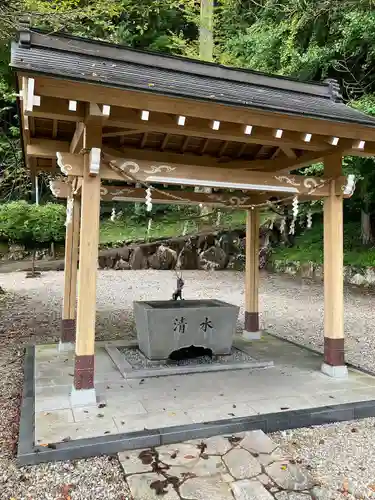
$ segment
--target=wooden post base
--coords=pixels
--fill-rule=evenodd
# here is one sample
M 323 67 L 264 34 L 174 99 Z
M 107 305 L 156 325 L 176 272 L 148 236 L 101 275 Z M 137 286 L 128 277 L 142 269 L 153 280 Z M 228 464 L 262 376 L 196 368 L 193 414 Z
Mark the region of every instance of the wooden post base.
M 344 338 L 334 339 L 329 338 L 325 337 L 324 342 L 324 361 L 327 365 L 334 366 L 345 366 L 345 357 Z
M 75 319 L 62 319 L 61 326 L 61 338 L 60 336 L 61 343 L 74 343 L 75 341 L 76 323 Z
M 249 312 L 245 311 L 245 320 L 244 329 L 242 335 L 243 339 L 248 340 L 261 340 L 261 335 L 259 317 L 259 312 Z
M 345 359 L 344 338 L 333 339 L 325 337 L 324 342 L 324 361 L 321 368 L 323 373 L 333 378 L 347 378 L 348 374 L 348 370 L 345 364 Z
M 257 332 L 260 330 L 259 323 L 259 312 L 247 312 L 246 310 L 245 315 L 245 322 L 244 329 L 249 332 Z
M 76 355 L 75 358 L 74 381 L 74 388 L 77 390 L 85 390 L 94 389 L 94 355 Z

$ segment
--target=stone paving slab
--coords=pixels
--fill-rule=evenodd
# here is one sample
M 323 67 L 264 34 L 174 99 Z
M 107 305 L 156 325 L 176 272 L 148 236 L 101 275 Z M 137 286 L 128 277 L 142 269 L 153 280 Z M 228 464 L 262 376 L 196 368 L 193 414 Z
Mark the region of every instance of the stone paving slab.
M 97 405 L 72 409 L 69 396 L 73 384 L 73 352 L 59 352 L 56 345 L 39 346 L 35 347 L 35 443 L 48 441 L 59 443 L 68 436 L 72 439 L 104 436 L 109 433 L 131 432 L 205 423 L 263 414 L 375 399 L 375 378 L 354 370 L 346 381 L 333 380 L 319 372 L 320 357 L 303 349 L 267 336 L 260 342 L 237 341 L 243 350 L 255 354 L 257 359 L 275 359 L 275 367 L 261 370 L 242 370 L 237 372 L 215 373 L 213 385 L 213 374 L 206 373 L 136 380 L 124 380 L 108 355 L 103 343 L 96 344 L 96 379 Z
M 187 441 L 182 443 L 129 452 L 120 452 L 118 456 L 130 488 L 134 500 L 145 500 L 163 497 L 168 499 L 197 500 L 309 500 L 317 499 L 316 481 L 309 471 L 301 467 L 289 458 L 281 459 L 277 444 L 261 431 L 257 430 L 230 436 L 216 436 L 208 439 Z M 268 455 L 268 460 L 263 459 Z M 209 451 L 215 454 L 209 455 Z

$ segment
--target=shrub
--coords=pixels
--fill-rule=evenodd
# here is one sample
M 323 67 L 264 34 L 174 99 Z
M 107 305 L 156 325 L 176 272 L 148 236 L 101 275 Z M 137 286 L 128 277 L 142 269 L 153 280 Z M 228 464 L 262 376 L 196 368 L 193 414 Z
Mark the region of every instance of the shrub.
M 64 240 L 65 234 L 64 221 L 65 223 L 65 207 L 61 205 L 50 203 L 41 206 L 27 204 L 24 200 L 0 205 L 0 238 L 12 242 L 22 243 L 26 245 L 34 245 L 40 243 L 59 242 Z

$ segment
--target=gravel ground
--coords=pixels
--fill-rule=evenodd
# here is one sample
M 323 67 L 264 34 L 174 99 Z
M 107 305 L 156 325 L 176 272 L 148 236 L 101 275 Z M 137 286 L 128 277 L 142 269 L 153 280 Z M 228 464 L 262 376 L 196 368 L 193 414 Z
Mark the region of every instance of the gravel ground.
M 314 476 L 321 482 L 321 486 L 330 490 L 332 499 L 360 499 L 375 498 L 375 452 L 374 448 L 375 436 L 375 419 L 371 418 L 359 421 L 343 423 L 276 433 L 271 436 L 285 451 L 291 453 L 295 461 L 308 468 Z
M 8 293 L 0 299 L 0 499 L 57 500 L 79 499 L 86 500 L 94 498 L 124 500 L 130 498 L 116 458 L 99 458 L 16 469 L 13 457 L 18 431 L 18 412 L 22 383 L 22 346 L 31 341 L 40 343 L 58 340 L 63 284 L 63 272 L 48 272 L 38 279 L 25 279 L 24 273 L 0 274 L 0 284 Z M 374 421 L 370 419 L 360 422 L 300 430 L 275 436 L 283 446 L 292 447 L 297 459 L 314 468 L 324 484 L 328 483 L 334 493 L 332 498 L 372 498 L 370 493 L 375 482 L 375 451 L 372 445 L 375 437 Z M 262 275 L 261 308 L 264 326 L 272 333 L 321 350 L 323 343 L 323 297 L 321 285 L 274 276 Z M 169 299 L 175 287 L 174 273 L 150 271 L 120 272 L 104 271 L 99 273 L 98 292 L 97 339 L 114 339 L 134 336 L 131 310 L 132 300 L 156 300 Z M 375 298 L 370 294 L 345 290 L 345 318 L 348 360 L 372 371 L 375 364 L 374 308 Z M 191 271 L 185 273 L 185 298 L 219 298 L 242 306 L 244 290 L 242 273 L 227 272 L 209 273 Z M 243 319 L 243 308 L 241 308 L 240 323 Z M 357 496 L 347 492 L 352 490 Z

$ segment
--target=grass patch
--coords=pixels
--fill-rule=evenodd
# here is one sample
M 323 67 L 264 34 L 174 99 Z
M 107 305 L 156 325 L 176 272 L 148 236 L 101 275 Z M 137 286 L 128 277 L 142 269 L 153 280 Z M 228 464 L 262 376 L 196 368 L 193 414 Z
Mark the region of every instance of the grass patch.
M 298 261 L 302 263 L 311 262 L 319 264 L 323 264 L 323 226 L 322 222 L 316 222 L 310 230 L 306 230 L 295 239 L 295 244 L 292 248 L 280 247 L 273 249 L 272 256 L 272 260 Z M 375 267 L 375 248 L 366 248 L 361 245 L 360 232 L 360 223 L 347 223 L 344 227 L 344 265 L 364 267 Z
M 102 221 L 100 229 L 100 244 L 108 244 L 121 243 L 125 241 L 146 239 L 147 235 L 147 219 L 130 216 L 127 218 L 123 218 L 113 221 L 109 219 Z M 152 219 L 151 231 L 149 236 L 153 239 L 161 239 L 182 236 L 186 220 L 190 217 L 185 213 L 173 212 L 169 214 L 155 215 Z M 246 211 L 221 211 L 220 226 L 225 226 L 231 229 L 244 227 L 246 219 Z M 199 221 L 193 219 L 187 221 L 187 232 L 192 233 L 200 231 L 198 225 Z M 213 231 L 216 226 L 213 225 Z M 214 216 L 215 221 L 217 216 Z

